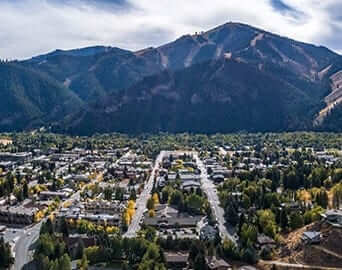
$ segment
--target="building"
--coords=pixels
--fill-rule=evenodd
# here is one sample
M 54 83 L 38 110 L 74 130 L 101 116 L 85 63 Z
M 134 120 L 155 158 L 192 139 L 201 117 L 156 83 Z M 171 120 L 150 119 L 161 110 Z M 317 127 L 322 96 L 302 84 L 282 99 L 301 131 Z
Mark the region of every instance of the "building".
M 156 208 L 154 217 L 149 217 L 148 214 L 145 215 L 144 222 L 145 225 L 157 228 L 168 229 L 191 228 L 197 229 L 197 223 L 204 217 L 199 215 L 195 216 L 192 216 L 188 214 L 183 214 L 178 212 L 178 210 L 174 208 L 167 205 L 158 205 Z
M 210 270 L 232 270 L 232 266 L 225 261 L 226 260 L 216 258 L 215 256 L 211 257 L 207 257 L 206 259 L 207 265 Z
M 55 192 L 51 191 L 42 191 L 41 193 L 40 191 L 39 198 L 41 200 L 48 200 L 56 198 L 58 198 L 62 200 L 66 199 L 70 196 L 70 192 L 64 191 Z
M 83 182 L 87 183 L 90 182 L 90 179 L 88 175 L 70 175 L 64 178 L 66 179 L 63 179 L 67 182 L 69 182 L 76 183 Z
M 22 164 L 32 158 L 32 153 L 26 152 L 14 153 L 4 152 L 0 152 L 0 161 L 4 162 L 9 161 L 15 162 L 19 164 Z
M 217 230 L 212 226 L 208 224 L 207 224 L 201 228 L 200 231 L 200 239 L 203 240 L 208 240 L 210 241 L 215 239 L 217 232 Z
M 119 202 L 121 201 L 115 201 L 111 202 L 105 201 L 90 201 L 92 202 L 85 203 L 84 206 L 84 210 L 89 213 L 96 214 L 106 214 L 113 215 L 117 214 L 122 213 L 125 207 L 125 205 L 121 203 Z
M 165 254 L 165 258 L 167 269 L 183 269 L 187 267 L 188 265 L 188 260 L 189 254 L 187 253 L 175 253 L 167 252 L 163 254 Z
M 7 227 L 2 225 L 0 225 L 0 236 L 3 236 L 5 233 L 7 229 Z
M 327 210 L 325 213 L 321 214 L 321 215 L 325 221 L 329 223 L 331 225 L 335 227 L 337 227 L 342 228 L 342 210 Z
M 273 249 L 275 247 L 276 243 L 273 239 L 263 234 L 260 234 L 259 236 L 258 234 L 256 246 L 259 249 L 266 248 Z
M 83 247 L 85 248 L 96 245 L 96 241 L 95 236 L 89 236 L 86 234 L 71 234 L 67 237 L 63 239 L 65 242 L 68 249 L 69 253 L 75 255 L 77 251 L 78 247 L 81 241 L 83 243 Z
M 34 219 L 35 215 L 39 209 L 34 207 L 26 207 L 23 205 L 19 205 L 21 206 L 4 206 L 0 207 L 0 223 L 8 224 L 23 225 L 29 225 L 33 223 L 34 223 Z
M 316 231 L 305 231 L 302 235 L 301 240 L 306 244 L 316 244 L 320 243 L 321 237 L 321 233 Z
M 195 190 L 201 187 L 201 184 L 199 182 L 195 181 L 188 181 L 181 184 L 181 189 L 187 191 Z
M 224 175 L 222 174 L 213 174 L 215 175 L 211 176 L 212 180 L 216 183 L 220 183 L 224 181 Z

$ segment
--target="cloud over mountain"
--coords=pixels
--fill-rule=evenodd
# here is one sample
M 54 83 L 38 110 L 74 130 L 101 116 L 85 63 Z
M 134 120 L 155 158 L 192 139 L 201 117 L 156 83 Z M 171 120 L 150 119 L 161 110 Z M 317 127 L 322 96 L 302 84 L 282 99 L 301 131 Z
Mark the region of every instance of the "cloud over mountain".
M 342 2 L 338 0 L 260 0 L 256 1 L 224 0 L 174 0 L 170 1 L 150 0 L 43 0 L 5 0 L 0 2 L 0 36 L 2 43 L 0 50 L 0 58 L 26 58 L 58 48 L 65 49 L 94 45 L 110 45 L 135 50 L 162 44 L 183 34 L 206 30 L 216 25 L 231 21 L 236 21 L 251 24 L 276 33 L 293 38 L 326 46 L 338 51 L 342 51 L 342 38 L 339 34 L 342 30 L 342 17 L 339 12 L 342 8 Z

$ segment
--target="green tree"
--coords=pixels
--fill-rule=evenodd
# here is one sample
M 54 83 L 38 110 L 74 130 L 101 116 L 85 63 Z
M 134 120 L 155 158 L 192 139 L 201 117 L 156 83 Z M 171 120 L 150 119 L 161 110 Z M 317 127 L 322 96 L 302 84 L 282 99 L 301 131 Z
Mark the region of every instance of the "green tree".
M 71 264 L 70 257 L 66 254 L 64 254 L 59 260 L 58 266 L 59 264 L 59 270 L 71 270 Z
M 296 212 L 294 212 L 290 214 L 290 219 L 289 224 L 291 229 L 296 229 L 300 228 L 304 226 L 304 220 L 301 214 Z
M 13 258 L 10 246 L 8 243 L 5 243 L 3 238 L 0 238 L 0 267 L 9 268 L 14 262 L 14 258 Z

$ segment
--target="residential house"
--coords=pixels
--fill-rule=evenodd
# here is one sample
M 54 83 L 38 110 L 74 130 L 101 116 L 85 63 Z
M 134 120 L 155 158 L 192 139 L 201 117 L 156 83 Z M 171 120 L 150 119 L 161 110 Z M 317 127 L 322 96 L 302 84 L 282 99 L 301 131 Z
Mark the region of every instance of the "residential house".
M 224 260 L 222 259 L 218 259 L 218 258 L 214 256 L 212 257 L 207 257 L 206 259 L 207 265 L 210 270 L 232 270 L 232 266 Z
M 342 210 L 328 210 L 324 213 L 320 215 L 324 218 L 324 220 L 330 224 L 335 227 L 339 227 L 342 228 Z
M 188 262 L 189 254 L 187 253 L 176 253 L 166 252 L 165 254 L 164 252 L 167 269 L 183 269 L 187 267 L 188 266 Z
M 309 244 L 315 244 L 320 243 L 321 237 L 321 233 L 316 231 L 305 231 L 302 235 L 302 237 L 301 238 L 304 243 Z

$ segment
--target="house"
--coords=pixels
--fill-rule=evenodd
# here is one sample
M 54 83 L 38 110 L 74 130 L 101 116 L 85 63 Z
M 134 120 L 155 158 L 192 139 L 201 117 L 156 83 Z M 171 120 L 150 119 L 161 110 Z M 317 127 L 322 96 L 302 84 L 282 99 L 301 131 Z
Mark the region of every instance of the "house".
M 207 257 L 206 259 L 207 265 L 210 270 L 232 270 L 232 266 L 225 261 L 226 260 L 216 258 L 215 256 L 211 257 Z
M 99 201 L 91 201 L 84 204 L 84 210 L 89 213 L 96 214 L 106 214 L 113 215 L 122 213 L 125 207 L 125 206 L 118 201 L 114 201 L 112 202 L 97 200 Z
M 265 248 L 266 247 L 271 249 L 275 247 L 276 243 L 273 239 L 263 234 L 259 234 L 261 235 L 258 235 L 257 240 L 256 247 L 259 249 Z
M 155 210 L 155 216 L 150 218 L 146 212 L 144 222 L 145 225 L 150 226 L 157 228 L 169 229 L 176 228 L 197 228 L 197 223 L 204 217 L 199 215 L 193 216 L 186 214 L 182 214 L 176 209 L 167 205 L 158 205 Z
M 321 214 L 321 215 L 325 221 L 329 223 L 331 225 L 335 227 L 337 227 L 342 228 L 342 210 L 327 210 L 325 213 Z
M 2 170 L 7 170 L 14 169 L 15 163 L 11 161 L 2 161 L 4 162 L 0 162 L 0 168 L 4 169 Z
M 212 226 L 208 224 L 207 224 L 201 228 L 200 231 L 200 239 L 203 240 L 208 240 L 210 241 L 215 239 L 217 232 L 217 230 Z
M 63 200 L 69 197 L 70 196 L 70 192 L 64 191 L 55 192 L 51 191 L 41 191 L 39 195 L 40 200 L 48 200 L 56 198 Z
M 0 222 L 6 224 L 27 225 L 34 223 L 34 217 L 36 213 L 38 210 L 38 208 L 30 207 L 26 207 L 25 205 L 22 205 L 18 206 L 4 206 L 0 207 Z
M 15 162 L 19 164 L 22 164 L 32 158 L 32 153 L 28 152 L 14 153 L 4 152 L 0 152 L 0 161 L 10 161 Z
M 220 183 L 224 181 L 224 175 L 222 174 L 215 174 L 211 177 L 212 179 L 215 183 Z
M 181 189 L 186 191 L 197 190 L 195 189 L 200 188 L 201 184 L 199 182 L 193 181 L 188 181 L 181 184 Z
M 86 248 L 92 246 L 93 246 L 97 243 L 96 242 L 95 236 L 89 236 L 86 234 L 70 234 L 68 237 L 64 238 L 66 245 L 70 254 L 75 254 L 77 251 L 78 246 L 82 241 L 84 248 Z
M 192 174 L 179 174 L 181 182 L 189 182 L 187 181 L 199 182 L 200 180 L 200 175 L 194 174 L 190 173 Z
M 304 243 L 309 244 L 315 244 L 320 243 L 321 237 L 321 233 L 316 231 L 305 231 L 302 235 L 302 237 L 301 238 Z
M 2 235 L 3 237 L 5 233 L 7 229 L 7 227 L 6 226 L 0 225 L 0 238 Z
M 188 265 L 188 260 L 189 254 L 187 253 L 175 253 L 167 252 L 163 254 L 165 254 L 165 258 L 167 269 L 183 269 L 187 267 Z

